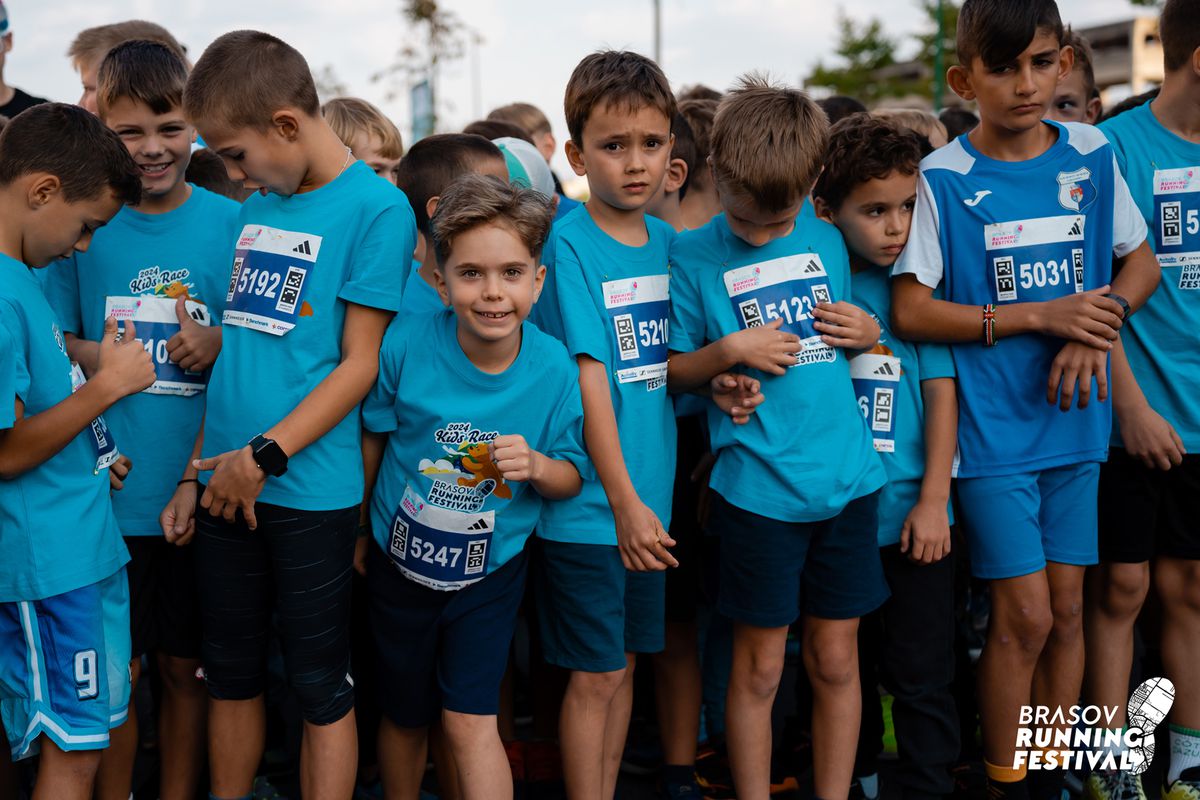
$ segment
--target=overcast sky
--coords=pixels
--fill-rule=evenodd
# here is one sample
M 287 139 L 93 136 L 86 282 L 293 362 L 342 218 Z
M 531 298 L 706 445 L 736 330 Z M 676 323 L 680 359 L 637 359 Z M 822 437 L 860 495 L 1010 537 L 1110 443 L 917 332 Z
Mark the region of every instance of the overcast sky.
M 4 70 L 5 81 L 32 93 L 68 102 L 79 96 L 79 81 L 63 53 L 81 28 L 132 18 L 152 20 L 170 29 L 195 58 L 220 33 L 239 28 L 255 28 L 275 34 L 300 49 L 316 72 L 328 65 L 349 91 L 378 104 L 400 124 L 406 143 L 411 138 L 407 91 L 390 101 L 386 84 L 371 81 L 370 76 L 389 64 L 407 32 L 399 13 L 400 0 L 48 0 L 5 0 L 15 43 Z M 484 39 L 462 60 L 444 68 L 439 87 L 440 129 L 455 130 L 493 107 L 518 100 L 535 103 L 549 115 L 561 143 L 566 134 L 561 110 L 563 87 L 573 67 L 584 54 L 602 47 L 626 48 L 652 54 L 652 0 L 606 0 L 601 4 L 572 0 L 440 0 Z M 830 62 L 836 41 L 837 7 L 860 21 L 880 12 L 877 0 L 663 0 L 663 66 L 674 87 L 699 82 L 726 89 L 740 72 L 763 69 L 782 79 L 798 83 L 820 59 Z M 1080 27 L 1129 17 L 1135 12 L 1126 0 L 1058 0 L 1065 20 Z M 887 32 L 903 41 L 902 56 L 911 48 L 910 34 L 922 25 L 918 0 L 892 0 L 886 4 Z M 561 154 L 555 164 L 561 174 L 568 171 Z

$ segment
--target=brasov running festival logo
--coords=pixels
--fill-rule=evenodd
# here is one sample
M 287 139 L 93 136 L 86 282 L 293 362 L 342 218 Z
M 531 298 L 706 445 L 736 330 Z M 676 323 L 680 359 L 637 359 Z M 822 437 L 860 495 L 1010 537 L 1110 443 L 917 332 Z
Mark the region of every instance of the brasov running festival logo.
M 1128 726 L 1122 731 L 1119 722 L 1119 707 L 1091 706 L 1050 707 L 1042 706 L 1022 706 L 1016 739 L 1013 768 L 1034 770 L 1055 769 L 1121 770 L 1137 775 L 1148 770 L 1154 756 L 1154 730 L 1165 718 L 1173 704 L 1176 689 L 1168 679 L 1159 677 L 1143 681 L 1133 692 L 1127 706 Z

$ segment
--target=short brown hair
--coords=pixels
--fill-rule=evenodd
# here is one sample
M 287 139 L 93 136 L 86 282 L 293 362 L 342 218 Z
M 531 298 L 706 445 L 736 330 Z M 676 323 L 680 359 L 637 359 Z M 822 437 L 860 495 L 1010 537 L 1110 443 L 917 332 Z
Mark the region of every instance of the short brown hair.
M 762 76 L 751 74 L 740 79 L 738 84 L 720 103 L 713 122 L 710 157 L 715 179 L 736 193 L 748 196 L 760 207 L 769 212 L 779 212 L 794 204 L 810 191 L 821 169 L 827 147 L 829 126 L 826 115 L 806 93 L 797 89 L 772 84 Z
M 949 134 L 944 124 L 932 112 L 919 109 L 896 108 L 898 109 L 880 109 L 870 113 L 879 118 L 887 120 L 899 127 L 913 131 L 925 140 L 924 150 L 926 155 L 934 149 L 932 142 L 934 132 L 940 135 L 945 142 L 949 142 Z
M 515 138 L 534 144 L 530 134 L 514 123 L 496 119 L 486 119 L 472 122 L 465 126 L 462 133 L 481 136 L 486 139 L 491 140 L 508 137 Z
M 970 68 L 972 59 L 978 57 L 985 67 L 993 67 L 1013 60 L 1029 46 L 1039 30 L 1049 30 L 1062 45 L 1064 31 L 1056 0 L 964 0 L 958 18 L 956 36 L 956 52 L 959 63 L 965 68 Z
M 837 211 L 845 199 L 858 185 L 874 179 L 883 179 L 896 170 L 905 175 L 915 175 L 919 169 L 922 153 L 920 135 L 908 128 L 890 120 L 865 113 L 857 113 L 844 118 L 831 128 L 824 168 L 813 189 L 813 196 L 822 198 L 832 210 Z
M 465 173 L 443 191 L 432 221 L 432 239 L 439 266 L 443 266 L 449 258 L 456 237 L 481 225 L 492 223 L 498 223 L 512 230 L 528 248 L 534 258 L 539 259 L 553 219 L 553 208 L 549 199 L 539 192 L 506 182 L 492 176 Z
M 235 128 L 253 128 L 261 131 L 270 126 L 272 114 L 283 108 L 294 108 L 312 117 L 320 117 L 320 105 L 311 72 L 303 56 L 293 47 L 269 34 L 251 30 L 238 30 L 221 35 L 205 50 L 189 77 L 184 94 L 185 113 L 193 123 L 220 124 Z
M 1200 20 L 1193 0 L 1167 0 L 1162 9 L 1159 20 L 1159 34 L 1164 53 L 1164 66 L 1166 71 L 1174 71 L 1188 64 L 1197 48 L 1200 48 Z
M 676 102 L 668 81 L 659 67 L 653 60 L 634 52 L 609 50 L 596 52 L 584 57 L 572 73 L 565 92 L 564 107 L 569 134 L 577 145 L 582 145 L 582 135 L 587 119 L 598 106 L 618 105 L 634 111 L 648 106 L 662 112 L 670 124 L 676 110 Z
M 363 133 L 369 138 L 375 136 L 381 143 L 380 154 L 387 159 L 400 159 L 403 155 L 403 145 L 400 132 L 394 123 L 389 119 L 374 105 L 363 99 L 350 97 L 340 97 L 328 101 L 322 107 L 321 111 L 330 126 L 344 144 L 349 147 L 356 134 Z
M 107 53 L 121 43 L 131 40 L 144 40 L 157 42 L 167 47 L 182 60 L 186 60 L 186 48 L 178 42 L 173 35 L 160 25 L 144 20 L 129 20 L 121 22 L 92 27 L 81 31 L 72 42 L 67 51 L 67 55 L 78 68 L 101 61 Z
M 434 134 L 416 142 L 402 159 L 397 169 L 397 185 L 406 195 L 413 209 L 417 227 L 426 236 L 431 235 L 430 221 L 426 211 L 429 198 L 440 195 L 458 178 L 479 169 L 481 163 L 490 158 L 504 164 L 504 155 L 495 144 L 478 134 Z
M 1091 100 L 1097 93 L 1093 62 L 1093 51 L 1087 38 L 1067 26 L 1064 32 L 1062 45 L 1072 47 L 1074 54 L 1073 70 L 1083 73 L 1085 88 L 1085 102 Z
M 184 87 L 188 76 L 186 64 L 176 53 L 162 43 L 146 40 L 131 40 L 123 43 L 110 50 L 101 64 L 97 81 L 97 102 L 101 118 L 105 115 L 108 107 L 121 98 L 127 98 L 147 106 L 156 114 L 165 114 L 181 106 Z
M 718 102 L 724 97 L 721 92 L 714 89 L 703 84 L 698 83 L 684 87 L 677 95 L 677 99 L 680 103 L 690 100 L 702 100 Z
M 534 105 L 523 102 L 517 102 L 494 109 L 487 115 L 487 119 L 508 122 L 516 125 L 522 129 L 531 137 L 552 130 L 550 122 L 543 112 Z
M 19 178 L 30 173 L 43 172 L 57 176 L 61 183 L 66 202 L 86 201 L 99 197 L 107 186 L 124 204 L 138 204 L 142 191 L 139 169 L 121 139 L 92 114 L 77 106 L 59 103 L 45 103 L 30 108 L 13 118 L 0 134 L 0 187 L 7 186 Z
M 685 198 L 700 161 L 693 132 L 687 118 L 677 110 L 672 125 L 674 140 L 671 152 L 671 160 L 680 159 L 686 164 L 687 173 L 683 183 L 678 190 L 678 196 L 681 201 Z

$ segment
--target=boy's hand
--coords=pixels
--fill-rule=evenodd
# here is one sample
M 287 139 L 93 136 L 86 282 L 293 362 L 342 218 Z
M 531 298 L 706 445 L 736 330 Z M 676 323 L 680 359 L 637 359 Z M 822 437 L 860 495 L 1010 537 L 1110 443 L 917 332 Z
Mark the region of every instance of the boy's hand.
M 1127 452 L 1150 469 L 1167 470 L 1182 463 L 1186 450 L 1179 436 L 1173 427 L 1147 404 L 1142 404 L 1134 410 L 1122 413 L 1118 410 L 1118 419 L 1121 436 Z
M 1097 398 L 1100 403 L 1106 401 L 1108 396 L 1108 381 L 1107 376 L 1108 350 L 1099 350 L 1072 340 L 1062 347 L 1052 363 L 1047 386 L 1047 402 L 1053 405 L 1058 401 L 1061 411 L 1069 411 L 1078 385 L 1078 408 L 1085 408 L 1090 401 L 1092 379 L 1097 380 Z
M 765 399 L 760 391 L 760 382 L 746 375 L 723 373 L 714 377 L 710 383 L 712 400 L 720 410 L 729 416 L 735 424 L 746 424 L 758 405 Z
M 366 564 L 367 560 L 368 548 L 371 542 L 371 537 L 368 532 L 368 535 L 358 535 L 356 539 L 355 549 L 353 559 L 353 567 L 358 574 L 362 576 L 366 576 L 367 568 Z
M 795 354 L 803 348 L 800 338 L 794 334 L 780 330 L 784 320 L 780 318 L 761 326 L 752 327 L 732 333 L 723 338 L 728 355 L 728 360 L 769 374 L 780 375 L 786 374 L 788 368 L 796 364 Z
M 815 320 L 813 328 L 822 333 L 821 340 L 828 346 L 854 350 L 868 350 L 878 342 L 881 331 L 879 325 L 862 309 L 851 303 L 841 301 L 834 303 L 822 303 L 815 306 L 812 313 Z
M 242 512 L 249 530 L 256 530 L 257 524 L 254 508 L 256 500 L 265 483 L 266 475 L 254 460 L 252 449 L 248 445 L 238 450 L 226 452 L 208 459 L 197 459 L 192 462 L 194 467 L 202 472 L 212 470 L 212 475 L 200 503 L 211 515 L 223 517 L 227 522 L 234 523 L 238 509 Z
M 541 462 L 541 454 L 529 447 L 524 437 L 518 434 L 497 436 L 490 445 L 492 459 L 506 481 L 518 482 L 535 481 L 539 478 Z
M 124 333 L 118 342 L 118 327 L 115 318 L 110 317 L 105 321 L 104 334 L 99 344 L 97 372 L 93 380 L 106 386 L 115 400 L 139 392 L 153 384 L 155 376 L 153 363 L 151 357 L 136 340 L 136 329 L 132 320 L 126 321 Z
M 217 326 L 202 326 L 190 317 L 186 308 L 186 298 L 182 296 L 177 299 L 175 310 L 180 326 L 180 331 L 171 337 L 166 344 L 169 359 L 186 371 L 203 371 L 212 366 L 220 352 L 222 340 L 221 328 Z
M 678 567 L 678 562 L 667 549 L 677 544 L 666 531 L 653 511 L 639 500 L 635 500 L 631 505 L 613 507 L 619 550 L 625 569 L 642 572 L 664 570 L 668 567 Z
M 1123 309 L 1116 301 L 1102 296 L 1110 291 L 1111 286 L 1106 286 L 1037 304 L 1041 329 L 1045 334 L 1077 342 L 1105 352 L 1110 350 L 1119 330 L 1123 324 Z
M 934 563 L 949 555 L 951 548 L 951 537 L 946 502 L 918 501 L 907 516 L 901 534 L 900 547 L 901 553 L 906 553 L 911 561 L 925 565 Z
M 109 466 L 110 491 L 120 491 L 123 487 L 124 481 L 132 467 L 132 462 L 126 455 L 120 454 L 116 462 Z
M 195 484 L 189 481 L 178 485 L 172 497 L 160 515 L 159 520 L 164 536 L 168 542 L 181 547 L 191 541 L 195 531 L 194 512 L 195 514 L 197 488 Z

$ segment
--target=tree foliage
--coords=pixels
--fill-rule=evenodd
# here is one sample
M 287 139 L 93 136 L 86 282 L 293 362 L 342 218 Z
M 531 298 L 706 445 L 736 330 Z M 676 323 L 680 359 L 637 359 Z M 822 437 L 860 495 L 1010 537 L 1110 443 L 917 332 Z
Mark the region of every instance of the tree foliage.
M 388 81 L 388 99 L 406 90 L 412 84 L 424 78 L 433 79 L 441 65 L 461 58 L 465 54 L 467 28 L 458 15 L 437 0 L 401 0 L 399 12 L 407 31 L 390 65 L 372 76 L 372 81 Z

